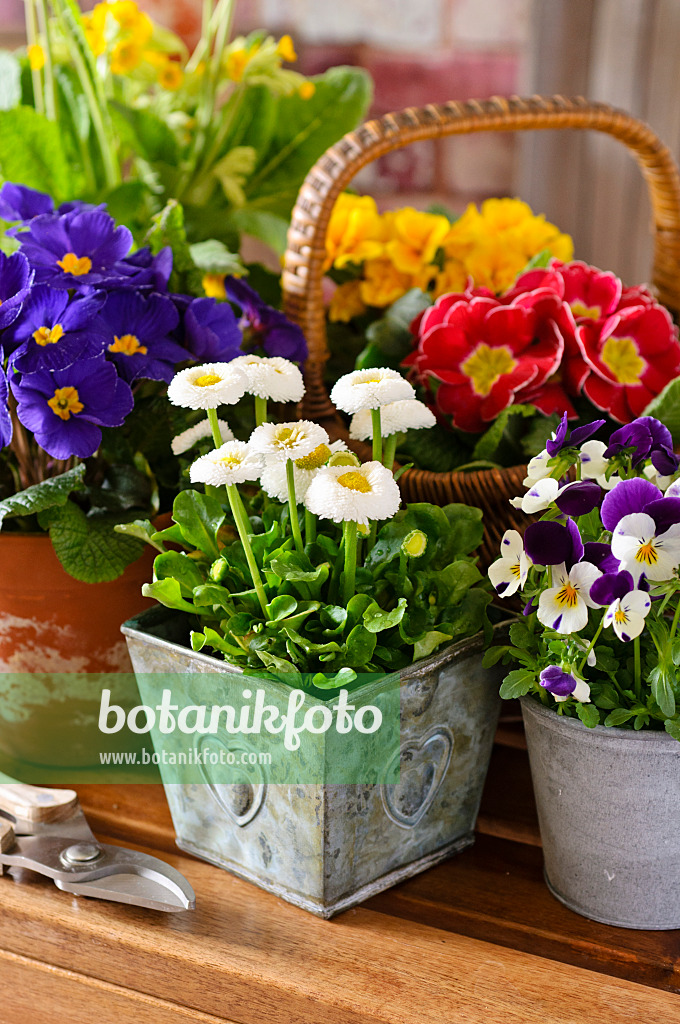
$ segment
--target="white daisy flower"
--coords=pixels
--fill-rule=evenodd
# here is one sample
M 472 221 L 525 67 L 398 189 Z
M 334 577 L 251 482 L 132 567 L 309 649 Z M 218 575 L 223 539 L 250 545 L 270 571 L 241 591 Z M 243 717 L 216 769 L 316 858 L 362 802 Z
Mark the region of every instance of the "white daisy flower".
M 321 444 L 308 455 L 293 462 L 295 492 L 297 501 L 302 502 L 312 481 L 318 472 L 328 461 L 333 453 L 348 450 L 343 441 L 336 441 L 329 445 Z M 265 466 L 261 476 L 261 485 L 264 491 L 271 497 L 283 503 L 288 500 L 287 477 L 287 462 L 279 458 L 265 459 Z
M 398 371 L 386 368 L 372 368 L 351 372 L 338 379 L 331 392 L 330 399 L 339 409 L 351 414 L 364 410 L 376 409 L 398 401 L 415 399 L 415 389 Z
M 221 363 L 202 364 L 179 371 L 173 378 L 168 387 L 167 398 L 175 405 L 195 409 L 214 409 L 224 404 L 234 404 L 245 394 L 248 383 L 246 375 L 232 363 Z
M 489 579 L 499 595 L 503 597 L 508 597 L 517 592 L 525 584 L 531 563 L 525 552 L 522 537 L 516 530 L 507 530 L 503 536 L 501 546 L 501 557 L 493 563 L 488 570 Z
M 369 521 L 391 519 L 399 509 L 401 499 L 399 489 L 390 471 L 377 461 L 371 461 L 357 467 L 327 466 L 318 471 L 311 483 L 305 497 L 305 504 L 309 511 L 321 518 L 330 519 L 337 523 L 344 522 L 355 522 L 361 525 L 368 525 Z
M 613 555 L 620 560 L 620 571 L 626 570 L 630 572 L 636 584 L 643 572 L 648 579 L 656 582 L 670 580 L 676 575 L 680 559 L 680 524 L 674 524 L 666 531 L 657 537 L 655 520 L 645 512 L 627 514 L 621 519 L 614 530 L 611 546 Z
M 548 464 L 551 457 L 545 448 L 544 450 L 531 459 L 527 467 L 527 475 L 523 482 L 525 487 L 530 487 L 538 481 L 549 475 L 552 471 L 553 467 Z
M 644 629 L 646 616 L 651 608 L 651 599 L 647 593 L 639 590 L 634 590 L 611 603 L 606 610 L 603 621 L 604 626 L 612 626 L 617 636 L 622 640 L 627 642 L 639 636 Z
M 385 437 L 412 429 L 428 428 L 434 426 L 436 418 L 429 408 L 423 403 L 415 399 L 408 399 L 400 401 L 392 402 L 381 407 L 381 434 Z M 372 438 L 372 420 L 370 408 L 360 410 L 353 415 L 350 425 L 349 431 L 351 439 L 368 440 Z
M 177 456 L 191 449 L 201 438 L 213 436 L 210 422 L 206 419 L 187 429 L 174 437 L 171 445 L 173 454 Z M 221 437 L 223 442 L 233 440 L 234 436 L 226 420 L 218 419 L 218 423 Z
M 594 608 L 598 606 L 590 597 L 590 587 L 603 573 L 589 562 L 579 562 L 568 572 L 564 563 L 553 568 L 553 586 L 540 594 L 537 614 L 538 620 L 545 626 L 563 634 L 578 632 L 587 625 L 588 618 L 588 608 Z
M 190 468 L 190 480 L 195 483 L 199 482 L 218 486 L 242 483 L 258 479 L 262 466 L 261 457 L 251 449 L 247 443 L 236 440 L 226 442 L 220 447 L 197 459 Z
M 560 491 L 560 487 L 558 481 L 550 476 L 536 481 L 525 494 L 526 495 L 510 499 L 510 504 L 528 514 L 533 514 L 549 508 L 554 502 Z
M 295 461 L 310 455 L 320 445 L 330 445 L 328 433 L 319 425 L 307 420 L 301 420 L 281 424 L 263 423 L 254 430 L 249 441 L 253 451 L 268 457 L 276 457 L 284 461 L 288 459 Z
M 303 396 L 305 391 L 302 374 L 297 365 L 282 357 L 262 357 L 255 355 L 244 355 L 233 360 L 231 365 L 235 365 L 245 373 L 248 379 L 247 392 L 263 399 L 270 399 L 277 402 L 299 402 Z

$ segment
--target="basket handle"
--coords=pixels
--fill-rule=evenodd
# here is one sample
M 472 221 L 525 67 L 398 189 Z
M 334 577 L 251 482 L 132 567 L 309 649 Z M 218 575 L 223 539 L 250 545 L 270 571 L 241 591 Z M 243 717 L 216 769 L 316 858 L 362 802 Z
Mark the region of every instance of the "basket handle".
M 522 98 L 513 96 L 410 108 L 369 121 L 344 136 L 321 157 L 307 175 L 298 195 L 288 234 L 282 279 L 285 313 L 301 327 L 307 338 L 309 353 L 306 375 L 311 388 L 306 405 L 309 414 L 322 416 L 334 413 L 322 385 L 323 367 L 328 357 L 322 283 L 327 228 L 336 199 L 362 167 L 384 154 L 421 140 L 474 132 L 549 129 L 592 129 L 611 135 L 628 147 L 638 164 L 649 189 L 654 221 L 654 255 L 652 279 L 660 301 L 677 313 L 680 309 L 680 176 L 672 154 L 648 125 L 609 105 L 558 96 Z

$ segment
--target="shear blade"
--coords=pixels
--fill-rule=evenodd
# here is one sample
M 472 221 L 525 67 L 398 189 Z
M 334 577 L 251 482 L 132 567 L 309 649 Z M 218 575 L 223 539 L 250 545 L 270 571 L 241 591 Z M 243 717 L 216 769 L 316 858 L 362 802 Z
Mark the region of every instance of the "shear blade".
M 162 882 L 146 875 L 122 872 L 91 881 L 79 883 L 55 879 L 56 886 L 60 889 L 77 895 L 103 899 L 166 912 L 178 912 L 195 908 L 195 895 L 187 882 L 180 886 L 165 876 Z

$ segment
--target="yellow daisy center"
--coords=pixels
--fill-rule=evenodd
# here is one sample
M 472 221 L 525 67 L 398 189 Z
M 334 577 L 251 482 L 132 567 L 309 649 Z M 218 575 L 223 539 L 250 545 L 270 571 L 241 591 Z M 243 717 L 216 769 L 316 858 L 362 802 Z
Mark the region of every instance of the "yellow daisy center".
M 517 366 L 517 362 L 513 357 L 509 349 L 504 346 L 493 348 L 482 342 L 461 366 L 461 370 L 469 377 L 472 382 L 474 392 L 482 397 L 488 395 L 496 382 L 504 375 L 510 372 Z
M 654 545 L 653 541 L 650 540 L 639 547 L 635 557 L 636 561 L 640 562 L 647 565 L 655 565 L 658 561 L 658 553 Z
M 598 319 L 601 315 L 601 306 L 586 306 L 581 300 L 576 300 L 570 303 L 570 307 L 575 317 L 583 317 L 591 319 Z
M 612 337 L 605 342 L 600 359 L 620 384 L 636 385 L 640 383 L 640 378 L 646 367 L 646 362 L 640 355 L 636 344 L 633 338 L 629 337 L 616 338 Z
M 299 468 L 305 470 L 314 470 L 322 467 L 328 460 L 331 454 L 330 448 L 325 444 L 321 443 L 308 455 L 295 461 L 295 465 Z
M 342 474 L 337 478 L 337 482 L 342 486 L 351 490 L 363 493 L 367 493 L 371 491 L 371 486 L 365 476 L 359 472 L 355 471 Z
M 79 414 L 84 408 L 84 404 L 80 401 L 78 392 L 76 388 L 71 386 L 55 389 L 54 395 L 47 403 L 54 413 L 58 417 L 65 421 L 69 419 L 71 415 Z
M 242 457 L 237 454 L 228 454 L 220 457 L 217 461 L 223 465 L 228 467 L 232 467 L 240 465 L 242 461 Z
M 567 582 L 561 588 L 556 595 L 555 600 L 558 606 L 562 607 L 573 608 L 577 606 L 578 602 L 578 589 L 569 582 Z
M 220 383 L 222 379 L 219 375 L 209 373 L 200 376 L 193 381 L 193 385 L 200 387 L 208 387 Z
M 67 252 L 61 260 L 57 261 L 57 265 L 66 273 L 72 274 L 74 276 L 81 276 L 89 273 L 92 268 L 92 261 L 88 256 L 78 257 L 74 252 Z
M 137 337 L 131 334 L 126 334 L 120 337 L 114 335 L 114 342 L 108 346 L 108 351 L 116 353 L 121 353 L 130 356 L 136 354 L 147 354 L 148 350 L 146 346 L 141 345 Z
M 33 337 L 37 344 L 43 347 L 49 344 L 55 344 L 60 340 L 64 333 L 63 329 L 61 324 L 56 324 L 52 327 L 42 326 L 33 333 Z

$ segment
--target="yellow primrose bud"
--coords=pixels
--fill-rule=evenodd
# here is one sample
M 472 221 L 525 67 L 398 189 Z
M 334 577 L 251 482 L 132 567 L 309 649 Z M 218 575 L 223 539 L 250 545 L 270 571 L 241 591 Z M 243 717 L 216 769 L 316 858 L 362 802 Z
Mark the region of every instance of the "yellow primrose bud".
M 312 98 L 316 92 L 316 88 L 314 83 L 308 80 L 300 85 L 298 92 L 301 99 L 306 100 Z
M 277 52 L 284 62 L 291 63 L 295 62 L 297 59 L 297 55 L 295 51 L 293 41 L 290 35 L 287 34 L 282 36 L 277 45 Z
M 355 467 L 360 465 L 360 461 L 354 453 L 350 451 L 340 451 L 334 453 L 328 462 L 328 466 L 353 466 Z
M 202 279 L 202 287 L 207 297 L 224 300 L 226 299 L 225 280 L 226 275 L 217 273 L 205 273 Z
M 39 71 L 45 66 L 45 54 L 41 45 L 33 44 L 28 47 L 27 54 L 31 71 Z

